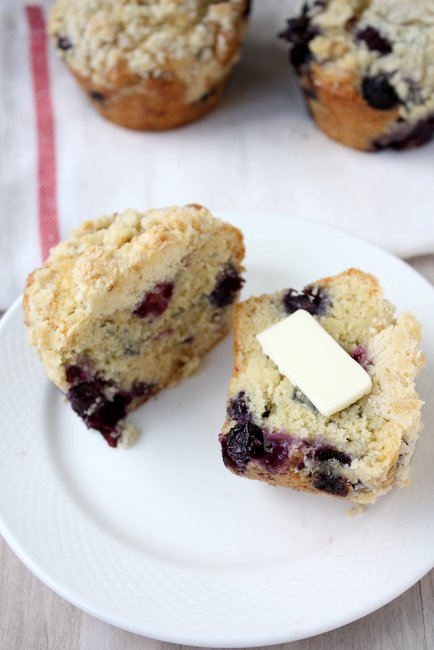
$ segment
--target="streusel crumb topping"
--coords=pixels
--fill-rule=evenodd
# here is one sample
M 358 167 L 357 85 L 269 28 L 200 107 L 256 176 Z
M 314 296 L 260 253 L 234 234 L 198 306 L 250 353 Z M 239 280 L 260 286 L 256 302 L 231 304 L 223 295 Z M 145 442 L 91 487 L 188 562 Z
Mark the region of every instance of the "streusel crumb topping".
M 115 87 L 119 82 L 119 78 L 126 75 L 130 84 L 147 78 L 179 80 L 187 84 L 196 77 L 217 81 L 238 56 L 238 44 L 242 35 L 247 5 L 246 0 L 230 0 L 219 2 L 208 0 L 76 0 L 72 3 L 68 0 L 57 0 L 52 8 L 49 29 L 61 56 L 78 76 L 91 80 L 96 87 Z

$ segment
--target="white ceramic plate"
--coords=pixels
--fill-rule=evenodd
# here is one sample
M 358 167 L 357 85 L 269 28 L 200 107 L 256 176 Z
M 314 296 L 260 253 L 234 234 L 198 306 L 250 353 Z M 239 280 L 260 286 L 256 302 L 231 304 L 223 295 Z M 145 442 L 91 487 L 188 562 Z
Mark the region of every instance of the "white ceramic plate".
M 127 450 L 111 450 L 99 434 L 86 430 L 49 382 L 33 350 L 27 347 L 19 301 L 2 320 L 0 340 L 0 386 L 2 421 L 0 441 L 0 531 L 21 559 L 41 580 L 72 603 L 95 616 L 124 629 L 163 640 L 201 646 L 235 647 L 271 644 L 298 639 L 333 629 L 375 610 L 406 590 L 434 565 L 434 514 L 433 429 L 434 289 L 404 262 L 355 238 L 323 226 L 274 214 L 224 214 L 244 231 L 247 247 L 245 296 L 291 286 L 299 289 L 308 282 L 355 265 L 379 276 L 389 298 L 402 310 L 412 310 L 424 325 L 427 365 L 418 384 L 426 404 L 424 411 L 425 426 L 414 459 L 412 488 L 393 490 L 368 511 L 350 520 L 344 514 L 349 506 L 331 498 L 299 493 L 235 477 L 222 466 L 217 436 L 224 417 L 227 386 L 231 364 L 231 342 L 227 339 L 207 357 L 200 371 L 177 388 L 165 392 L 132 415 L 131 420 L 142 430 L 138 444 Z

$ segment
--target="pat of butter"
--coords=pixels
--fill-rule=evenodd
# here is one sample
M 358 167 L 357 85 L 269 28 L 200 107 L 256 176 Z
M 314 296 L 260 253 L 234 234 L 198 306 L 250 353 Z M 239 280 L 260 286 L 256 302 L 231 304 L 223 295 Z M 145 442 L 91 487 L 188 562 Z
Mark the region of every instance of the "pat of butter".
M 301 309 L 256 336 L 264 352 L 278 367 L 280 372 L 304 393 L 322 415 L 329 416 L 349 406 L 371 391 L 372 385 L 370 376 L 321 326 L 307 311 Z

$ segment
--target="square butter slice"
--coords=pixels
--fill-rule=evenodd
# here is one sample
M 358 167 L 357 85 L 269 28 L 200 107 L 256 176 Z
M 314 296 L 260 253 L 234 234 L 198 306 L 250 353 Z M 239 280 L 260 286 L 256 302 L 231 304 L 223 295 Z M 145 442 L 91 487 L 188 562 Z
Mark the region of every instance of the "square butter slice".
M 370 376 L 324 329 L 312 315 L 301 309 L 256 336 L 263 351 L 277 366 L 280 372 L 304 393 L 323 416 L 330 416 L 351 405 L 370 392 L 372 385 Z

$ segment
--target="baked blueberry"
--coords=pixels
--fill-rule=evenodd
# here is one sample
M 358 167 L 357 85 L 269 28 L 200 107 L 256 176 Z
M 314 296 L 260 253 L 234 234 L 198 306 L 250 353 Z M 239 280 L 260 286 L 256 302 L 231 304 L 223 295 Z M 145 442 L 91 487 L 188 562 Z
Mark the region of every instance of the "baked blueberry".
M 334 496 L 345 497 L 349 494 L 350 485 L 349 481 L 345 477 L 333 475 L 333 474 L 329 472 L 318 471 L 312 475 L 312 484 L 314 488 L 320 491 L 323 491 Z
M 75 365 L 68 365 L 65 369 L 65 373 L 66 381 L 70 384 L 75 384 L 79 382 L 85 382 L 91 380 L 91 374 L 89 370 L 83 366 Z
M 289 56 L 291 62 L 295 69 L 297 69 L 308 62 L 313 57 L 309 47 L 309 43 L 318 32 L 312 28 L 310 18 L 307 11 L 306 5 L 303 9 L 301 16 L 288 19 L 287 24 L 285 29 L 279 33 L 279 37 L 291 43 L 292 45 Z
M 157 317 L 161 316 L 166 310 L 168 306 L 174 290 L 174 285 L 170 282 L 162 282 L 155 285 L 155 287 L 145 295 L 140 305 L 134 310 L 133 315 L 134 315 L 140 318 L 144 318 L 152 316 Z
M 89 381 L 77 381 L 79 375 L 83 376 L 82 372 L 70 370 L 69 376 L 75 383 L 68 391 L 66 395 L 71 404 L 72 409 L 82 418 L 87 426 L 100 432 L 111 447 L 115 447 L 121 434 L 116 425 L 125 418 L 128 405 L 137 397 L 145 398 L 149 397 L 155 385 L 148 383 L 136 383 L 130 391 L 119 389 L 113 382 L 103 380 L 97 377 Z M 78 368 L 76 365 L 69 368 Z
M 58 34 L 57 34 L 56 39 L 56 44 L 57 48 L 62 49 L 60 50 L 66 51 L 72 48 L 73 47 L 72 43 L 68 37 Z
M 371 107 L 381 110 L 388 110 L 396 107 L 399 103 L 399 98 L 394 88 L 385 74 L 380 74 L 372 77 L 365 77 L 362 82 L 362 93 L 364 98 Z
M 235 267 L 229 266 L 222 271 L 218 276 L 215 288 L 209 297 L 209 301 L 214 305 L 220 308 L 226 307 L 235 301 L 243 285 L 244 281 Z
M 283 433 L 267 433 L 264 439 L 264 456 L 259 460 L 270 470 L 276 472 L 281 471 L 289 462 L 289 451 L 291 440 L 287 434 Z
M 238 468 L 244 468 L 251 459 L 261 459 L 264 454 L 264 437 L 261 428 L 250 422 L 247 421 L 232 428 L 225 439 L 225 444 L 223 450 L 223 455 L 225 460 L 229 460 L 229 464 L 233 464 Z
M 351 456 L 344 452 L 340 451 L 334 447 L 327 445 L 323 445 L 316 449 L 313 454 L 315 461 L 322 463 L 332 460 L 336 460 L 342 465 L 351 465 Z
M 367 26 L 356 33 L 356 39 L 365 43 L 370 50 L 377 52 L 383 55 L 386 55 L 392 52 L 392 47 L 388 39 L 383 36 L 377 29 L 371 26 Z
M 89 91 L 89 97 L 94 101 L 100 104 L 104 104 L 105 100 L 105 96 L 101 93 L 97 91 Z
M 307 310 L 312 316 L 319 316 L 324 315 L 330 305 L 330 301 L 326 291 L 320 287 L 316 286 L 305 287 L 300 293 L 293 289 L 289 289 L 282 299 L 284 308 L 287 314 L 289 315 L 300 309 Z
M 240 392 L 237 396 L 229 401 L 227 409 L 227 413 L 229 418 L 238 422 L 243 422 L 251 418 L 248 407 L 246 403 L 245 392 Z

